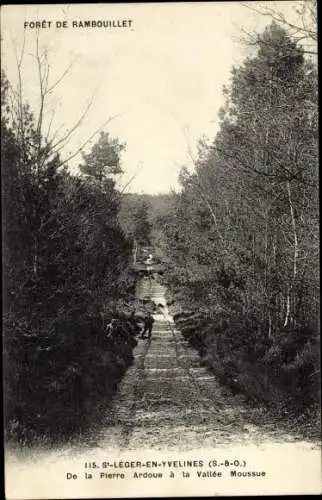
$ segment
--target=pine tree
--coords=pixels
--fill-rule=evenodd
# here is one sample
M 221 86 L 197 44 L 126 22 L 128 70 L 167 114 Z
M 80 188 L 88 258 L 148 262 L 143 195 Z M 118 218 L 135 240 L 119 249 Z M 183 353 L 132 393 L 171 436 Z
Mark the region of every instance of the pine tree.
M 102 131 L 98 140 L 92 148 L 91 152 L 88 154 L 83 153 L 83 164 L 79 165 L 80 170 L 82 173 L 92 177 L 100 182 L 112 176 L 122 173 L 120 162 L 120 155 L 125 148 L 125 144 L 120 142 L 117 138 L 112 138 L 109 134 Z

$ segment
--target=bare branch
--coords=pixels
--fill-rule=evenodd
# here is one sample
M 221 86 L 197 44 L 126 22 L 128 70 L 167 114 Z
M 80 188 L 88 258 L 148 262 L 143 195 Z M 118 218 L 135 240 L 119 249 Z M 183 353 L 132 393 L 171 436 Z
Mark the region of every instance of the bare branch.
M 86 145 L 109 123 L 116 118 L 122 115 L 124 113 L 120 113 L 113 116 L 108 119 L 97 129 L 95 131 L 90 137 L 89 136 L 76 151 L 60 163 L 60 167 L 62 166 L 72 159 L 79 155 L 79 154 Z
M 137 176 L 142 169 L 143 167 L 143 165 L 139 165 L 137 169 L 134 173 L 130 178 L 128 182 L 124 185 L 120 192 L 120 194 L 126 194 L 125 191 L 125 190 L 133 181 Z
M 52 110 L 51 117 L 48 128 L 45 140 L 46 140 L 47 143 L 48 141 L 48 139 L 50 135 L 52 125 L 54 117 L 55 117 L 55 110 Z
M 57 152 L 63 148 L 70 139 L 72 135 L 79 127 L 88 113 L 93 104 L 95 95 L 95 91 L 84 111 L 78 120 L 72 128 L 54 144 L 51 147 L 51 149 L 56 151 Z M 60 144 L 62 146 L 61 147 L 57 149 L 57 148 Z
M 304 26 L 302 27 L 289 22 L 281 12 L 278 12 L 266 6 L 264 7 L 254 7 L 254 2 L 240 2 L 242 6 L 243 6 L 255 12 L 264 16 L 268 16 L 269 17 L 278 23 L 282 24 L 292 29 L 294 29 L 298 32 L 302 32 L 308 37 L 313 39 L 317 42 L 317 33 L 311 29 Z M 302 19 L 302 24 L 304 24 L 303 17 Z
M 18 79 L 18 87 L 15 93 L 17 98 L 18 112 L 19 118 L 17 126 L 18 126 L 18 136 L 20 136 L 20 139 L 23 145 L 24 141 L 24 131 L 23 108 L 23 104 L 22 73 L 22 64 L 24 55 L 25 47 L 25 40 L 26 42 L 25 31 L 24 33 L 23 42 L 19 58 L 18 55 L 17 48 L 14 40 L 12 40 L 15 56 L 17 69 Z
M 56 81 L 56 82 L 49 87 L 47 91 L 47 93 L 51 93 L 62 81 L 69 72 L 73 66 L 75 62 L 76 61 L 72 61 L 68 67 L 65 70 L 62 74 Z
M 39 52 L 39 29 L 37 29 L 36 40 L 36 58 L 38 70 L 38 75 L 40 91 L 40 106 L 37 124 L 36 130 L 37 132 L 39 151 L 38 151 L 40 154 L 41 144 L 41 135 L 43 119 L 44 105 L 45 98 L 43 86 L 43 80 L 42 67 L 41 60 Z

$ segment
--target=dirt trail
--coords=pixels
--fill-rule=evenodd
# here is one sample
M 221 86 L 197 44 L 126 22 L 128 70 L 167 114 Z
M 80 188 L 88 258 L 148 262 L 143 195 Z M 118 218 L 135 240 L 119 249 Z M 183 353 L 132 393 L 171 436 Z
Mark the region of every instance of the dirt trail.
M 143 278 L 139 288 L 139 297 L 149 296 L 157 304 L 163 304 L 162 313 L 154 315 L 155 321 L 151 341 L 138 339 L 138 344 L 134 351 L 134 363 L 128 370 L 119 386 L 117 393 L 108 412 L 104 426 L 100 431 L 87 440 L 88 444 L 107 449 L 163 449 L 168 448 L 180 450 L 204 448 L 212 448 L 219 445 L 260 443 L 264 441 L 274 442 L 297 441 L 301 437 L 281 435 L 275 422 L 262 423 L 261 409 L 247 407 L 242 396 L 233 395 L 228 389 L 223 387 L 209 370 L 201 365 L 199 355 L 183 338 L 173 323 L 173 317 L 169 315 L 165 300 L 165 288 L 153 279 Z
M 213 374 L 200 364 L 200 359 L 196 351 L 188 345 L 177 330 L 165 304 L 160 315 L 155 315 L 155 323 L 151 342 L 140 339 L 134 353 L 134 363 L 127 371 L 110 406 L 105 415 L 105 421 L 96 428 L 72 441 L 50 449 L 34 446 L 16 454 L 14 450 L 6 452 L 6 484 L 11 493 L 10 498 L 34 498 L 37 490 L 37 498 L 135 498 L 151 497 L 151 491 L 157 491 L 158 496 L 174 496 L 174 486 L 184 496 L 259 494 L 292 494 L 301 492 L 320 493 L 320 444 L 305 441 L 299 436 L 291 435 L 277 422 L 267 421 L 267 416 L 258 408 L 251 408 L 245 404 L 242 397 L 233 394 L 221 385 Z M 210 478 L 198 480 L 194 470 L 192 482 L 182 477 L 182 471 L 175 468 L 176 480 L 169 478 L 169 470 L 161 468 L 163 460 L 201 459 L 207 464 L 209 460 L 217 459 L 222 461 L 221 465 L 228 461 L 243 460 L 249 470 L 263 470 L 269 480 L 237 479 L 229 480 L 229 472 L 223 466 L 225 481 Z M 140 296 L 150 295 L 157 304 L 164 303 L 165 289 L 156 282 L 144 279 L 141 285 Z M 161 472 L 162 479 L 136 479 L 133 472 Z M 104 480 L 106 470 L 113 478 L 123 471 L 127 480 Z M 132 461 L 141 461 L 142 468 L 133 469 L 119 468 Z M 77 481 L 66 479 L 66 472 L 77 473 Z M 146 468 L 149 460 L 157 461 L 157 469 Z M 85 479 L 86 471 L 93 472 L 94 480 Z M 105 469 L 103 465 L 107 460 L 109 469 Z

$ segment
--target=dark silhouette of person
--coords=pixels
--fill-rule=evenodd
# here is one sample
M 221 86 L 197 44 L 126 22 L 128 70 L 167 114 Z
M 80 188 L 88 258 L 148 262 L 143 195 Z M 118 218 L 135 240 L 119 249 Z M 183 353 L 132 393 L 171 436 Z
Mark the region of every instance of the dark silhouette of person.
M 142 337 L 140 338 L 145 338 L 145 333 L 148 333 L 148 339 L 151 339 L 153 323 L 154 323 L 154 319 L 151 313 L 149 312 L 148 312 L 144 319 L 144 329 L 142 333 Z
M 117 324 L 117 322 L 115 318 L 112 318 L 110 322 L 106 327 L 106 336 L 107 338 L 111 338 L 115 336 Z

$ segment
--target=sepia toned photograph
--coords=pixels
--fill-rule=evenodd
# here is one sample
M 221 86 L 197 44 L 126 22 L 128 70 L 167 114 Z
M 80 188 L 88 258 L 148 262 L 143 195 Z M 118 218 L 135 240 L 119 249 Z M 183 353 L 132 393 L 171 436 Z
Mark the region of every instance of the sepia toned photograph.
M 320 307 L 317 1 L 262 1 L 25 5 L 4 5 L 1 9 L 1 148 L 3 272 L 3 369 L 6 500 L 310 494 L 322 493 L 321 460 Z

